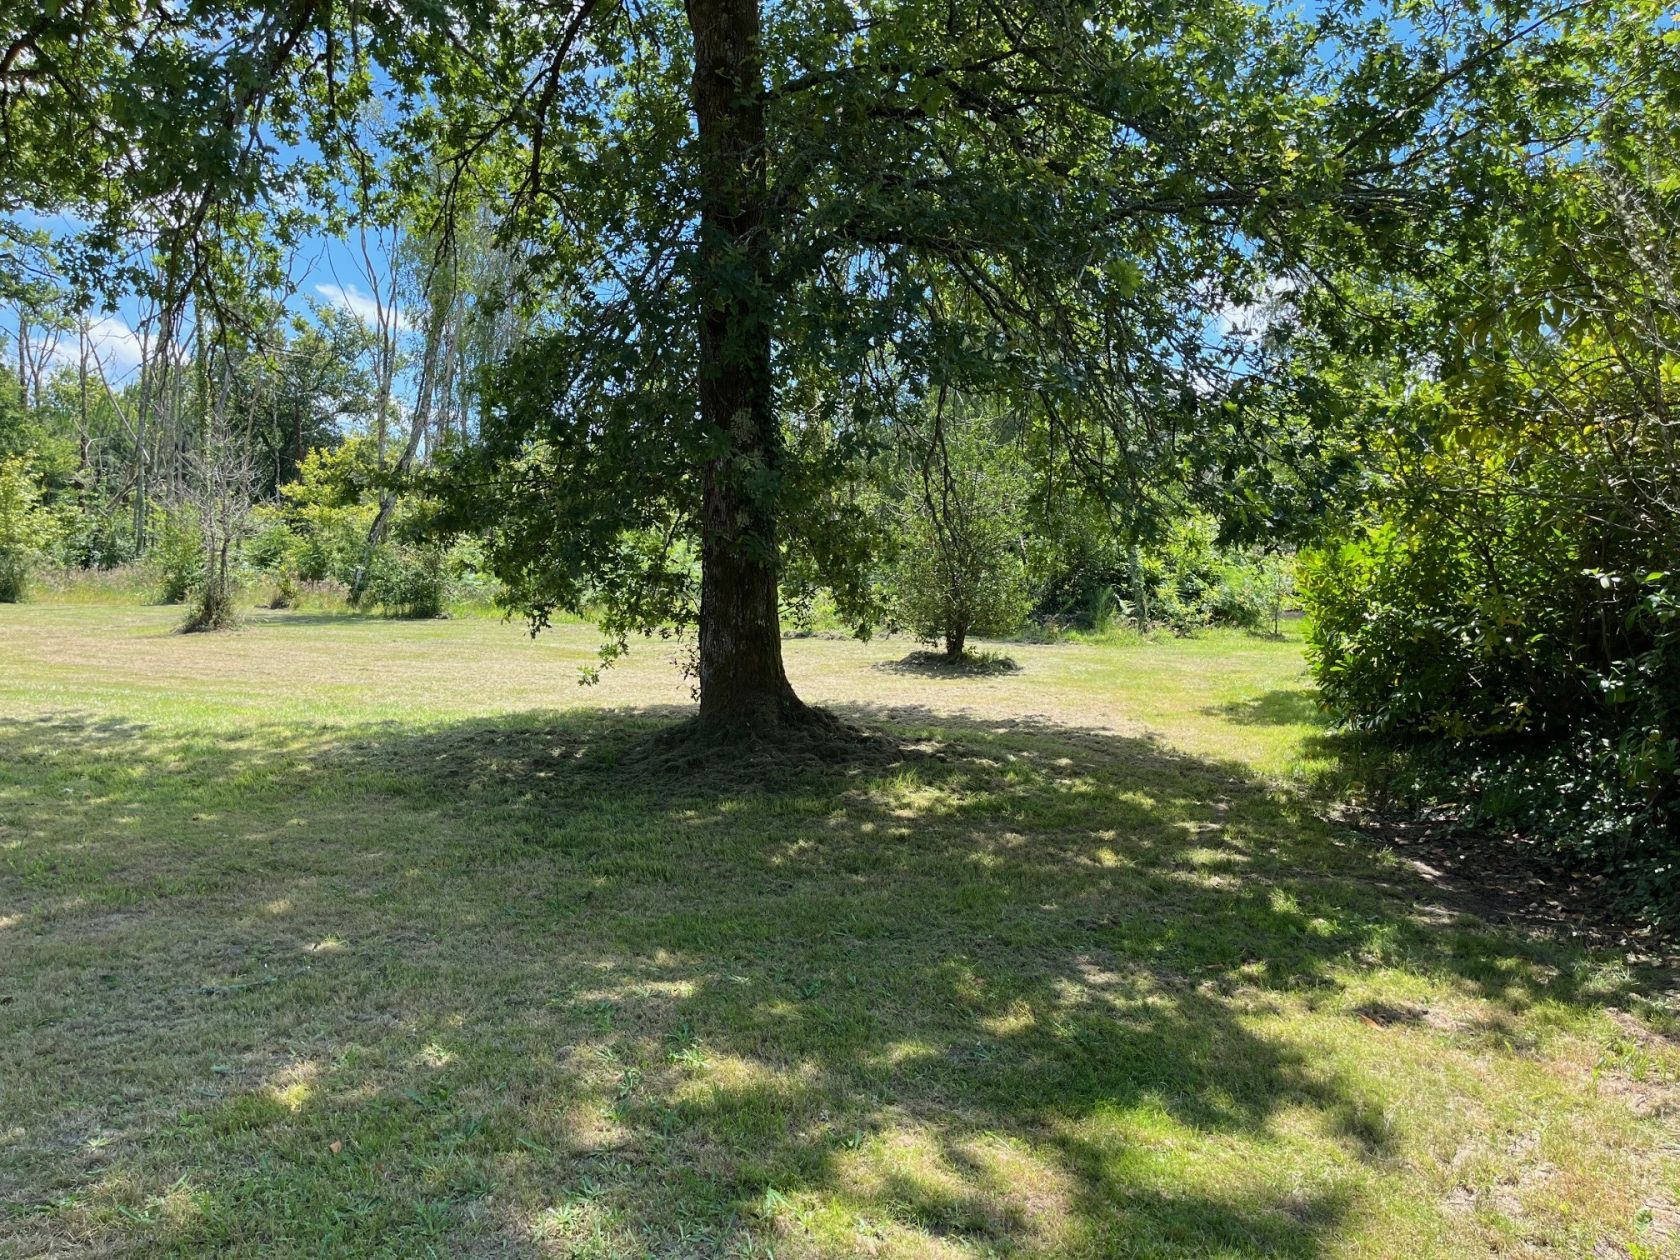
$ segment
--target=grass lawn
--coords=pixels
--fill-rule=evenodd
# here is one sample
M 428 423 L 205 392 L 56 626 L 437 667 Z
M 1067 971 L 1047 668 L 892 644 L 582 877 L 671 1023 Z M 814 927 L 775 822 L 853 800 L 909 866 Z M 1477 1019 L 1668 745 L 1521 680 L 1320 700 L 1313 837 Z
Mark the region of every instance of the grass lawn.
M 0 1253 L 97 1252 L 613 1256 L 1654 1256 L 1680 1253 L 1680 1042 L 1665 980 L 1573 943 L 1478 919 L 1410 863 L 1321 818 L 1301 784 L 1324 766 L 1297 644 L 1222 634 L 1156 645 L 1011 647 L 1019 674 L 934 678 L 899 663 L 911 644 L 790 641 L 789 670 L 802 693 L 935 755 L 760 776 L 658 772 L 641 752 L 688 696 L 656 643 L 589 690 L 575 684 L 595 640 L 580 626 L 529 640 L 516 625 L 265 614 L 232 636 L 172 636 L 173 608 L 0 606 Z

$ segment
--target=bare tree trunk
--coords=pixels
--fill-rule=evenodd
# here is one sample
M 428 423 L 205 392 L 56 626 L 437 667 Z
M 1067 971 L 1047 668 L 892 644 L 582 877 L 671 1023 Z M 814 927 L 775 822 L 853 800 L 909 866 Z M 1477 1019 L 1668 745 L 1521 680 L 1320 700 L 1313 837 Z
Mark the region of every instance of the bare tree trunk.
M 1146 634 L 1149 627 L 1149 612 L 1147 588 L 1145 584 L 1139 545 L 1134 539 L 1129 546 L 1129 564 L 1135 619 L 1138 631 Z
M 358 236 L 364 271 L 373 296 L 378 347 L 376 353 L 377 390 L 376 409 L 376 464 L 381 471 L 385 468 L 388 439 L 388 424 L 398 352 L 398 341 L 400 330 L 400 312 L 397 302 L 400 230 L 394 228 L 386 257 L 389 290 L 382 290 L 379 270 L 374 264 L 364 228 Z
M 256 467 L 252 454 L 248 420 L 244 433 L 238 430 L 230 413 L 236 367 L 228 347 L 222 344 L 215 352 L 220 377 L 213 397 L 210 391 L 209 370 L 213 351 L 203 338 L 202 325 L 196 341 L 200 425 L 191 488 L 196 495 L 205 559 L 205 582 L 184 630 L 212 631 L 230 628 L 237 623 L 236 595 L 232 582 L 231 561 L 244 529 L 252 504 Z
M 773 727 L 810 713 L 792 690 L 783 666 L 778 603 L 778 537 L 774 507 L 748 487 L 779 467 L 784 453 L 773 398 L 767 243 L 764 232 L 767 172 L 758 0 L 688 0 L 687 14 L 696 49 L 691 98 L 701 143 L 699 398 L 702 422 L 727 438 L 725 453 L 708 463 L 703 473 L 702 584 L 699 636 L 700 722 L 705 728 Z M 756 281 L 747 293 L 721 282 L 724 271 L 745 259 Z
M 168 334 L 160 330 L 158 341 L 143 352 L 140 368 L 140 397 L 137 405 L 135 427 L 133 530 L 135 554 L 144 554 L 147 540 L 147 444 L 152 404 L 156 392 L 161 348 Z
M 84 475 L 89 465 L 89 423 L 87 362 L 88 348 L 85 330 L 78 327 L 78 469 L 79 501 L 85 502 L 87 491 Z
M 397 498 L 395 487 L 410 468 L 428 426 L 443 333 L 443 313 L 435 301 L 427 304 L 428 318 L 419 381 L 406 444 L 393 469 L 390 484 L 382 490 L 378 509 L 369 529 L 361 562 L 355 570 L 348 601 L 355 608 L 365 596 L 374 555 L 386 532 Z M 388 393 L 389 381 L 383 387 Z

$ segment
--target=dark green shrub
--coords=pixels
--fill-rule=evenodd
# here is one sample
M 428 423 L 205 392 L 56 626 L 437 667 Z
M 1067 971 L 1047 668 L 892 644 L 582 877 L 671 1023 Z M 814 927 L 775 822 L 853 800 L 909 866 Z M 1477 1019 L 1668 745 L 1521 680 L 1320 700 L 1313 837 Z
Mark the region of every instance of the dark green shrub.
M 1495 527 L 1461 533 L 1431 515 L 1428 528 L 1384 525 L 1311 556 L 1301 569 L 1310 656 L 1323 698 L 1349 724 L 1406 747 L 1405 763 L 1426 768 L 1413 792 L 1457 800 L 1469 823 L 1519 832 L 1551 845 L 1570 865 L 1587 863 L 1648 912 L 1674 914 L 1680 886 L 1680 593 L 1668 574 L 1612 574 L 1571 565 L 1567 546 L 1586 542 L 1540 529 L 1523 503 L 1513 503 Z
M 192 593 L 191 608 L 187 618 L 180 628 L 183 633 L 211 632 L 237 628 L 242 620 L 238 604 L 238 586 L 232 583 L 202 582 Z
M 1133 549 L 1102 522 L 1092 521 L 1065 535 L 1053 549 L 1033 609 L 1039 620 L 1074 624 L 1104 634 L 1122 619 L 1187 634 L 1209 625 L 1229 625 L 1251 630 L 1274 629 L 1286 595 L 1292 590 L 1292 560 L 1242 548 L 1221 547 L 1215 521 L 1192 513 L 1170 524 L 1154 542 L 1137 548 L 1134 567 Z
M 910 630 L 927 643 L 943 642 L 948 659 L 963 660 L 969 635 L 1011 635 L 1022 626 L 1032 606 L 1025 540 L 1028 484 L 1010 449 L 998 445 L 991 430 L 992 419 L 977 411 L 955 409 L 944 420 L 940 437 L 929 442 L 925 465 L 907 470 L 891 513 L 898 557 L 889 574 L 889 605 L 892 623 Z
M 66 536 L 60 550 L 66 565 L 81 569 L 111 569 L 130 563 L 136 558 L 131 516 L 123 511 L 77 511 L 68 516 Z
M 275 577 L 274 587 L 269 604 L 270 609 L 281 610 L 295 608 L 299 598 L 298 580 L 290 567 L 280 568 Z
M 454 591 L 448 546 L 434 542 L 413 543 L 389 541 L 379 548 L 370 567 L 366 598 L 389 615 L 419 619 L 445 616 Z
M 203 584 L 205 559 L 204 546 L 196 515 L 189 508 L 181 507 L 166 513 L 157 524 L 145 559 L 160 603 L 183 603 Z

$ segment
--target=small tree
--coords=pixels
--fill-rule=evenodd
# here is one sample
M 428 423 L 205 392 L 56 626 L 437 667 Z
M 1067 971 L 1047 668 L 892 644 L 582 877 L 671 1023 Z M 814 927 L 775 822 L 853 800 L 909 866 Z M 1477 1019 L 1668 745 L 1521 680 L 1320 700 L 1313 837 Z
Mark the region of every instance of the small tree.
M 0 602 L 15 603 L 25 599 L 32 570 L 46 557 L 59 535 L 59 524 L 50 511 L 42 505 L 42 491 L 26 456 L 0 457 Z
M 234 371 L 225 354 L 221 355 L 221 381 L 211 405 L 207 408 L 201 446 L 193 458 L 194 496 L 205 564 L 193 608 L 183 629 L 190 632 L 229 629 L 237 623 L 235 569 L 239 546 L 247 534 L 257 473 L 254 455 L 246 435 L 238 431 L 228 412 Z
M 1020 627 L 1030 608 L 1030 585 L 1023 540 L 1028 485 L 1010 447 L 997 441 L 996 420 L 942 400 L 905 481 L 898 507 L 899 554 L 892 576 L 895 619 L 929 643 L 943 642 L 946 660 L 962 661 L 970 634 L 1010 634 Z

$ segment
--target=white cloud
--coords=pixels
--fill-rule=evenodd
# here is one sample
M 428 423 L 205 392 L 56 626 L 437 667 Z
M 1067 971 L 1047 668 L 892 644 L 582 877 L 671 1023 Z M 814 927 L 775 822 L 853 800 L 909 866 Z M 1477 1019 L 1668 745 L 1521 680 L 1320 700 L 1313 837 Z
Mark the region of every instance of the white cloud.
M 1243 303 L 1228 303 L 1215 312 L 1212 319 L 1213 331 L 1218 338 L 1250 338 L 1264 333 L 1284 302 L 1293 295 L 1293 286 L 1283 278 L 1274 277 L 1267 280 L 1253 296 L 1251 301 Z
M 113 385 L 130 376 L 139 368 L 144 357 L 144 344 L 141 336 L 117 315 L 106 313 L 90 320 L 84 325 L 90 355 L 89 372 L 94 370 L 93 359 L 97 362 Z M 77 368 L 79 361 L 81 340 L 74 329 L 59 334 L 48 360 L 56 368 Z
M 344 286 L 334 283 L 317 283 L 313 286 L 316 293 L 324 302 L 347 311 L 368 326 L 378 328 L 379 303 L 374 297 L 364 292 L 354 283 Z M 411 326 L 399 308 L 395 313 L 395 326 L 404 331 Z
M 90 323 L 87 330 L 89 344 L 109 372 L 123 374 L 138 368 L 142 361 L 144 349 L 140 336 L 117 316 L 104 315 Z M 75 351 L 72 345 L 69 352 L 74 355 Z

